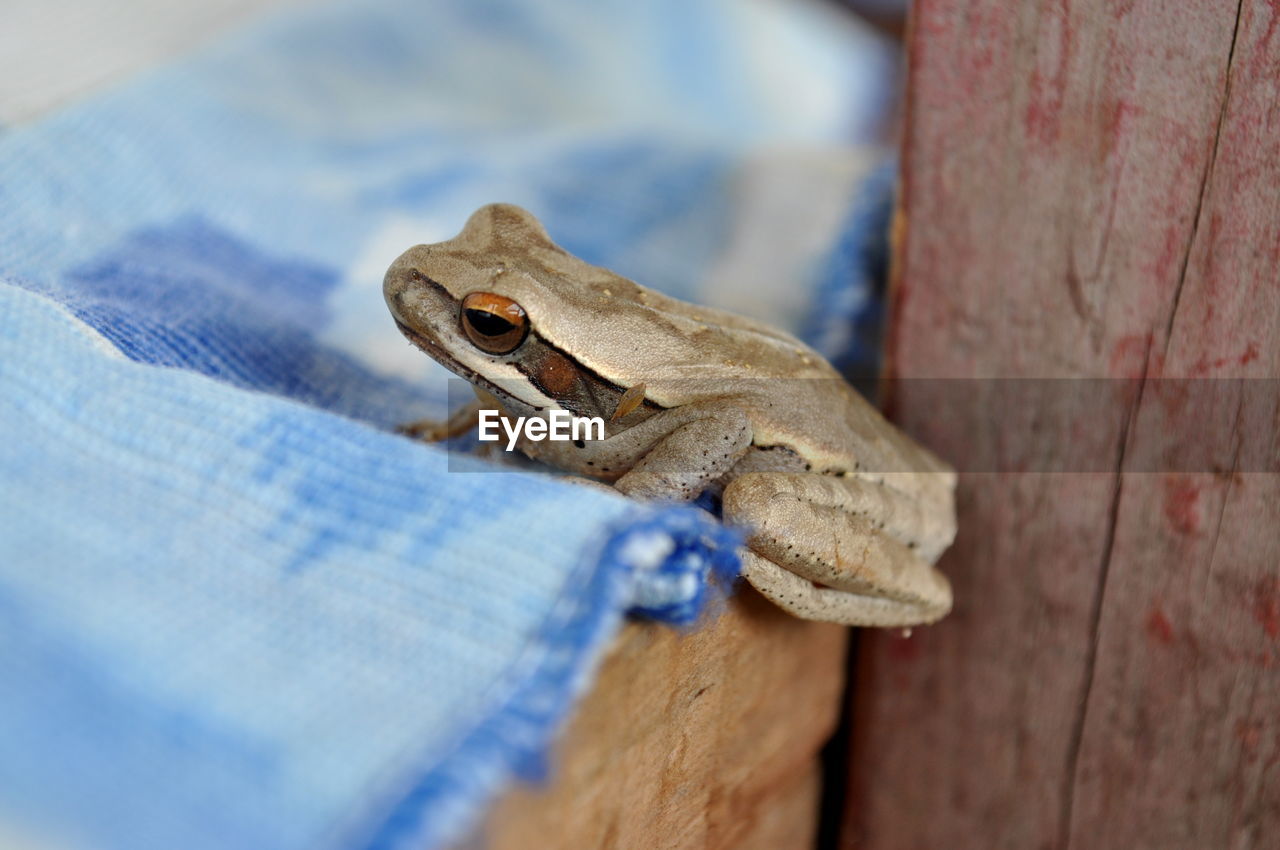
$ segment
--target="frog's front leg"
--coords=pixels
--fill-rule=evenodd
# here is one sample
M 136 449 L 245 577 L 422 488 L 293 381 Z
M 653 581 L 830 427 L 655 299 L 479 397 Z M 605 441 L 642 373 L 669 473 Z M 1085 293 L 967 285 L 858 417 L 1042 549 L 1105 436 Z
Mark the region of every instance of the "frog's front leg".
M 523 438 L 518 446 L 524 453 L 558 467 L 613 482 L 616 489 L 631 497 L 644 500 L 692 500 L 709 485 L 724 476 L 746 453 L 752 442 L 751 423 L 744 411 L 732 401 L 714 400 L 687 404 L 661 411 L 639 423 L 604 439 L 577 444 L 563 441 L 530 441 Z
M 948 581 L 932 564 L 955 536 L 955 523 L 950 494 L 941 509 L 879 480 L 803 473 L 746 473 L 730 483 L 724 494 L 725 520 L 751 527 L 742 574 L 764 595 L 796 616 L 851 625 L 893 627 L 923 624 L 938 620 L 950 610 L 953 599 Z M 915 473 L 940 476 L 928 489 L 952 493 L 953 473 Z

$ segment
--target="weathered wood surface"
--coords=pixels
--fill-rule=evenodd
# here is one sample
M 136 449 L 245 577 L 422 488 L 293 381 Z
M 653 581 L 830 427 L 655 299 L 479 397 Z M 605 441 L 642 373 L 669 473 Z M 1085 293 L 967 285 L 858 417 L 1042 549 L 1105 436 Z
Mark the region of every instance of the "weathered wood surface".
M 588 697 L 579 706 L 553 762 L 553 779 L 546 788 L 518 787 L 495 806 L 474 846 L 499 850 L 609 848 L 652 850 L 777 850 L 812 847 L 816 836 L 820 783 L 818 754 L 839 720 L 848 630 L 790 618 L 745 585 L 716 622 L 688 635 L 654 623 L 630 623 L 619 636 Z
M 1273 406 L 1196 427 L 1190 405 L 1152 383 L 1153 377 L 1280 378 L 1280 2 L 1067 2 L 1035 0 L 918 0 L 908 41 L 909 85 L 889 362 L 892 376 L 969 379 L 958 392 L 909 381 L 894 383 L 894 416 L 943 455 L 978 473 L 961 475 L 959 539 L 943 563 L 955 585 L 958 606 L 948 621 L 910 637 L 864 635 L 859 663 L 850 792 L 841 844 L 851 848 L 1270 848 L 1280 841 L 1280 475 L 1250 471 L 1274 465 L 1279 411 Z M 981 378 L 1135 377 L 1103 389 L 1106 415 L 1038 423 L 1016 406 L 1017 391 Z M 1125 473 L 1136 456 L 1155 457 L 1179 440 L 1201 441 L 1212 456 L 1199 472 Z M 1113 458 L 1109 471 L 1036 473 L 1098 456 Z M 939 391 L 948 400 L 947 417 L 936 417 Z

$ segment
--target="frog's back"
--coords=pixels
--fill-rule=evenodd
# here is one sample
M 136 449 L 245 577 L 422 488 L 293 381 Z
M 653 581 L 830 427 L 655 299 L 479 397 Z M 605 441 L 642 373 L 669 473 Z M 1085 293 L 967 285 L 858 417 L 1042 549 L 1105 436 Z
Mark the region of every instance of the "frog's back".
M 590 285 L 571 288 L 556 297 L 576 304 L 574 312 L 603 316 L 600 322 L 579 327 L 567 322 L 551 331 L 559 338 L 572 340 L 579 362 L 620 387 L 643 381 L 647 399 L 665 408 L 718 398 L 737 398 L 752 420 L 755 445 L 791 450 L 814 470 L 834 473 L 862 470 L 890 471 L 921 468 L 921 452 L 882 417 L 820 354 L 789 333 L 759 321 L 728 312 L 690 304 L 646 288 L 613 273 L 563 255 L 591 271 Z M 587 270 L 577 269 L 580 282 Z
M 533 216 L 513 205 L 491 205 L 476 213 L 458 238 L 433 247 L 454 257 L 470 277 L 485 281 L 489 289 L 517 301 L 529 315 L 533 332 L 602 379 L 624 389 L 643 382 L 646 399 L 665 408 L 716 398 L 738 398 L 752 420 L 756 446 L 779 446 L 796 452 L 817 471 L 841 472 L 878 467 L 883 470 L 919 468 L 919 450 L 887 423 L 822 356 L 792 335 L 757 320 L 675 299 L 575 257 L 554 244 Z

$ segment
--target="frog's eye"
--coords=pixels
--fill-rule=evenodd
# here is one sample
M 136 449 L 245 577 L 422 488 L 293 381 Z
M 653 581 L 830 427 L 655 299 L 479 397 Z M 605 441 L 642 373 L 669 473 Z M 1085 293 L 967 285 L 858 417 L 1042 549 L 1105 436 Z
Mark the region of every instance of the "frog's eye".
M 476 292 L 468 295 L 462 300 L 460 320 L 464 331 L 474 346 L 490 354 L 509 354 L 522 344 L 528 333 L 528 320 L 525 312 L 518 303 L 506 297 L 492 293 Z

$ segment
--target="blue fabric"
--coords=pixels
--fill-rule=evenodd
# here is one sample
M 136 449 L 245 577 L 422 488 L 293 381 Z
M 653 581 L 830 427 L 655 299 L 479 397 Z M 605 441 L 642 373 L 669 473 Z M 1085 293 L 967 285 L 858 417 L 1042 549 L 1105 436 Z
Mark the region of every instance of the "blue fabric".
M 719 527 L 713 535 L 706 530 L 704 517 L 694 510 L 668 510 L 632 520 L 625 529 L 611 538 L 601 556 L 602 561 L 626 564 L 632 581 L 628 605 L 633 613 L 680 626 L 693 626 L 707 610 L 709 600 L 721 598 L 724 589 L 739 575 L 740 563 L 733 549 L 743 540 L 741 530 Z
M 821 352 L 862 390 L 866 391 L 874 385 L 881 368 L 881 337 L 884 318 L 890 247 L 886 235 L 891 227 L 897 162 L 888 158 L 867 175 L 850 209 L 842 230 L 841 241 L 831 253 L 821 275 L 810 312 L 800 331 L 802 338 Z
M 542 755 L 628 609 L 689 625 L 733 576 L 738 536 L 695 507 L 643 508 L 607 492 L 489 465 L 394 436 L 390 426 L 446 410 L 445 374 L 396 334 L 380 298 L 381 271 L 408 245 L 452 236 L 475 206 L 498 199 L 529 206 L 567 249 L 679 296 L 696 299 L 732 228 L 734 184 L 754 150 L 779 143 L 824 145 L 855 137 L 872 123 L 882 94 L 872 81 L 886 57 L 850 34 L 797 13 L 727 0 L 633 3 L 375 0 L 295 10 L 0 138 L 0 838 L 99 848 L 427 848 L 458 839 L 511 777 L 539 775 Z M 848 197 L 850 214 L 784 284 L 809 293 L 828 287 L 866 239 L 865 197 Z M 768 96 L 743 81 L 777 79 L 783 68 L 812 98 Z M 845 320 L 867 300 L 853 295 Z

